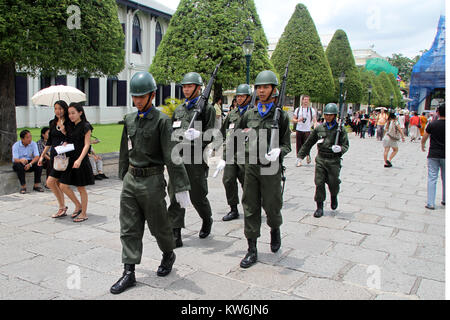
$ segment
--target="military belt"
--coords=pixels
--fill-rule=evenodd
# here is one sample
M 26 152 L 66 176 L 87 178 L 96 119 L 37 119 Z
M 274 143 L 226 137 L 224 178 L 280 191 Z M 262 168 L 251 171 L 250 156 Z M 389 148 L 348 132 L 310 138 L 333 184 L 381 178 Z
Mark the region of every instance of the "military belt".
M 164 172 L 164 166 L 157 166 L 144 168 L 140 168 L 134 167 L 130 165 L 129 168 L 129 173 L 135 177 L 148 177 L 154 175 L 163 174 Z
M 329 153 L 319 152 L 318 155 L 322 158 L 332 159 L 337 158 L 339 158 L 343 155 L 340 153 Z

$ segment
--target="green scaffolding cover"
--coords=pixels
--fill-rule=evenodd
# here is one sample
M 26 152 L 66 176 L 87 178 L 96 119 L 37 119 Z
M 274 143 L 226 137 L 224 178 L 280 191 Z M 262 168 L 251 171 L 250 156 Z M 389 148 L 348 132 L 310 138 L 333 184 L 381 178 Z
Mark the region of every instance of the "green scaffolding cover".
M 393 66 L 387 61 L 383 59 L 379 58 L 375 58 L 367 60 L 365 68 L 367 70 L 375 72 L 376 75 L 378 75 L 383 71 L 387 73 L 387 74 L 392 73 L 397 79 L 398 72 L 398 68 L 397 68 Z

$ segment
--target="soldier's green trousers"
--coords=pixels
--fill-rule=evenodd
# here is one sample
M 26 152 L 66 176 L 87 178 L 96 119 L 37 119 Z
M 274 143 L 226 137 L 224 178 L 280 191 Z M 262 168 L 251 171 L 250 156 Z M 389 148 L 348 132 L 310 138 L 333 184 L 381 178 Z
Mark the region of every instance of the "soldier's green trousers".
M 326 193 L 325 184 L 328 184 L 329 189 L 331 196 L 337 196 L 339 192 L 341 182 L 339 178 L 341 167 L 341 158 L 324 158 L 317 156 L 315 160 L 316 161 L 315 172 L 315 180 L 316 190 L 314 200 L 317 202 L 324 202 L 326 198 Z
M 273 175 L 261 175 L 261 165 L 245 165 L 245 174 L 244 189 L 242 201 L 244 212 L 244 234 L 247 239 L 256 239 L 260 237 L 261 219 L 261 206 L 264 210 L 267 217 L 267 224 L 272 228 L 279 228 L 282 223 L 282 214 L 281 216 L 282 200 L 281 173 L 281 165 L 277 174 Z
M 225 166 L 223 177 L 222 181 L 226 192 L 227 202 L 229 206 L 234 206 L 239 204 L 238 187 L 237 181 L 239 181 L 243 189 L 244 185 L 245 177 L 245 165 L 235 164 L 230 164 Z
M 166 184 L 163 173 L 146 177 L 135 177 L 128 172 L 123 179 L 123 187 L 120 200 L 120 224 L 121 234 L 120 236 L 123 248 L 122 253 L 122 262 L 125 264 L 138 264 L 141 262 L 142 250 L 143 245 L 142 240 L 144 233 L 145 222 L 147 222 L 150 232 L 156 239 L 158 245 L 162 252 L 166 253 L 170 252 L 175 248 L 175 244 L 172 230 L 167 210 L 165 198 L 166 194 L 165 190 Z
M 208 192 L 207 178 L 210 170 L 206 164 L 184 164 L 190 181 L 191 189 L 189 192 L 191 202 L 201 218 L 205 220 L 213 216 L 210 204 L 207 198 Z M 169 179 L 169 185 L 168 189 L 170 200 L 170 204 L 168 209 L 169 215 L 173 228 L 185 228 L 185 209 L 180 207 L 179 203 L 175 200 L 175 193 Z

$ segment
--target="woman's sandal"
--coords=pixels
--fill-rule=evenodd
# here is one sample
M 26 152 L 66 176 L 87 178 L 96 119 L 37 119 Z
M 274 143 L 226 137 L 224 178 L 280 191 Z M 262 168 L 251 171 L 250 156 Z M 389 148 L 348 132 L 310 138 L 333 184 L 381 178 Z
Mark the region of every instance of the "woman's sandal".
M 73 222 L 78 223 L 83 222 L 89 219 L 87 218 L 89 217 L 79 217 L 81 218 L 77 218 L 73 220 Z
M 79 210 L 72 213 L 71 218 L 74 219 L 76 218 L 81 214 L 82 210 L 82 209 Z
M 62 209 L 60 208 L 56 214 L 51 217 L 53 218 L 59 218 L 67 216 L 66 212 L 68 209 L 67 205 L 64 209 Z
M 26 188 L 21 188 L 20 190 L 20 194 L 26 194 Z

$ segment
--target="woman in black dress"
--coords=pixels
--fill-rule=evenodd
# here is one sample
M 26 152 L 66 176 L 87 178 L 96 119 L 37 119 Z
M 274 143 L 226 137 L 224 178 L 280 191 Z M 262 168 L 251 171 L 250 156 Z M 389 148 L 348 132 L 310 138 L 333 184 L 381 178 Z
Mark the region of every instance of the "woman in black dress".
M 52 191 L 57 199 L 59 206 L 59 211 L 51 218 L 58 218 L 66 216 L 67 206 L 65 206 L 64 194 L 60 186 L 59 180 L 64 171 L 56 171 L 53 167 L 54 158 L 57 154 L 55 147 L 62 145 L 66 140 L 66 127 L 70 121 L 68 115 L 68 104 L 64 101 L 61 100 L 54 103 L 54 109 L 55 117 L 49 123 L 50 132 L 45 147 L 40 156 L 38 164 L 39 166 L 43 166 L 44 156 L 50 148 L 50 172 L 47 172 L 48 175 L 46 184 Z
M 88 156 L 90 145 L 91 135 L 93 128 L 87 120 L 82 105 L 78 103 L 71 103 L 68 108 L 70 123 L 67 128 L 67 142 L 74 144 L 75 150 L 67 153 L 69 160 L 68 168 L 63 174 L 60 181 L 63 192 L 73 201 L 76 206 L 76 210 L 72 216 L 74 222 L 82 222 L 88 219 L 87 215 L 88 197 L 85 186 L 95 184 L 92 168 Z M 80 194 L 81 202 L 80 203 L 69 185 L 76 186 Z

